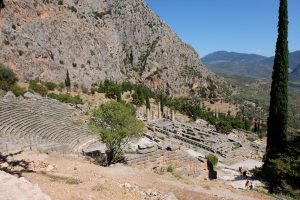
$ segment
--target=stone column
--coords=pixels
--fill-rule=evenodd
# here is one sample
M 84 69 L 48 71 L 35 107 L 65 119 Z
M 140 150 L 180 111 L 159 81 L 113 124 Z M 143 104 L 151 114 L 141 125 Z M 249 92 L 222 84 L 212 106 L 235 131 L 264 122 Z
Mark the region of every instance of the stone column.
M 171 120 L 174 121 L 175 121 L 175 114 L 174 110 L 171 110 Z
M 158 104 L 158 119 L 161 119 L 161 105 L 159 101 Z
M 150 119 L 150 109 L 147 108 L 146 111 L 146 120 L 149 121 Z
M 169 119 L 170 119 L 170 111 L 168 107 L 166 110 L 166 118 Z

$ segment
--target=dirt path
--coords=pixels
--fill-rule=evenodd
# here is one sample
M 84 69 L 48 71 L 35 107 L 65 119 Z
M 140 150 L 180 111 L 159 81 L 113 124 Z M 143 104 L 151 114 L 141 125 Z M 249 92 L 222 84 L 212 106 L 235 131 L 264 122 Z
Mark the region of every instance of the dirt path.
M 100 200 L 132 200 L 145 199 L 145 193 L 155 193 L 166 194 L 172 192 L 180 200 L 215 200 L 224 199 L 249 200 L 262 199 L 268 200 L 273 198 L 254 191 L 239 191 L 224 185 L 218 181 L 206 181 L 202 179 L 187 179 L 175 177 L 170 173 L 164 175 L 160 175 L 153 172 L 142 169 L 133 168 L 122 165 L 116 165 L 108 168 L 100 167 L 91 163 L 87 160 L 71 156 L 63 156 L 59 154 L 52 153 L 48 155 L 31 152 L 25 152 L 18 158 L 42 160 L 56 166 L 56 170 L 36 173 L 27 173 L 23 174 L 30 182 L 37 183 L 43 192 L 50 196 L 52 200 Z M 148 199 L 156 199 L 154 197 Z

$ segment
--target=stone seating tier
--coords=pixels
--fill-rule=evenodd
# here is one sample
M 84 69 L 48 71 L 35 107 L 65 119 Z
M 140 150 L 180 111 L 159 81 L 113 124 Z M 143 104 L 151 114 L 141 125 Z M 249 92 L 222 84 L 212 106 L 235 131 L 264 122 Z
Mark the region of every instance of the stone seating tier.
M 62 146 L 57 149 L 64 149 L 63 146 L 66 145 L 74 152 L 80 151 L 79 147 L 89 148 L 89 144 L 94 148 L 100 145 L 99 140 L 95 141 L 95 137 L 88 133 L 87 125 L 82 125 L 74 123 L 71 117 L 75 109 L 65 104 L 46 98 L 35 100 L 30 99 L 10 101 L 12 102 L 3 101 L 0 97 L 0 150 L 4 150 L 8 148 L 12 149 L 15 148 L 26 148 L 29 146 L 45 146 L 50 145 L 51 149 L 56 145 L 55 150 L 60 145 Z M 89 143 L 89 141 L 94 141 L 94 142 Z

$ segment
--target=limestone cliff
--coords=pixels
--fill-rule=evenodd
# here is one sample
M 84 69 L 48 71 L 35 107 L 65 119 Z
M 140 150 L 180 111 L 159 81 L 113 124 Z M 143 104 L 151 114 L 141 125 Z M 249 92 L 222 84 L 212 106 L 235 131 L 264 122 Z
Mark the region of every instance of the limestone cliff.
M 71 76 L 71 81 L 82 87 L 88 87 L 93 83 L 99 82 L 105 79 L 110 79 L 118 81 L 129 80 L 133 82 L 142 82 L 155 89 L 161 89 L 172 94 L 187 94 L 193 89 L 197 92 L 202 88 L 207 86 L 207 80 L 212 80 L 218 85 L 216 76 L 204 67 L 194 49 L 181 41 L 175 33 L 155 14 L 149 8 L 143 0 L 3 0 L 5 7 L 0 12 L 0 62 L 12 68 L 19 76 L 22 81 L 38 78 L 42 80 L 57 82 L 63 82 L 67 68 Z

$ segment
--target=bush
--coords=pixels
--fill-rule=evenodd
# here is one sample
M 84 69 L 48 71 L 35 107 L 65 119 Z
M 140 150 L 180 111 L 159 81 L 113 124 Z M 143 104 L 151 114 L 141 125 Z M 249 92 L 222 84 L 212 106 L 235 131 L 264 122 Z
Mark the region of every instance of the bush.
M 49 97 L 57 100 L 64 103 L 79 104 L 83 104 L 83 102 L 79 95 L 74 96 L 74 97 L 69 94 L 61 94 L 49 93 L 48 96 Z
M 47 89 L 52 91 L 56 89 L 57 88 L 57 84 L 56 84 L 52 82 L 45 82 L 44 85 L 45 85 Z
M 216 166 L 218 162 L 218 158 L 214 155 L 212 154 L 208 154 L 210 155 L 206 155 L 205 158 L 211 162 L 213 166 Z
M 59 88 L 64 89 L 65 88 L 65 84 L 63 83 L 59 83 L 58 86 Z
M 10 85 L 11 85 L 15 84 L 18 80 L 18 79 L 15 73 L 9 68 L 1 64 L 0 65 L 0 82 L 5 82 Z
M 11 86 L 11 85 L 4 81 L 0 81 L 0 89 L 7 91 L 9 91 Z
M 48 89 L 47 88 L 36 81 L 30 81 L 29 85 L 29 89 L 33 90 L 34 92 L 38 93 L 43 96 L 46 96 L 48 92 Z
M 227 134 L 232 131 L 232 127 L 230 121 L 222 120 L 219 121 L 215 124 L 217 131 Z
M 23 96 L 25 94 L 26 90 L 25 88 L 21 88 L 21 87 L 15 84 L 14 85 L 10 87 L 10 89 L 15 95 L 16 96 Z

